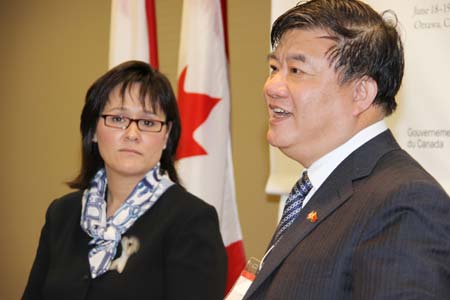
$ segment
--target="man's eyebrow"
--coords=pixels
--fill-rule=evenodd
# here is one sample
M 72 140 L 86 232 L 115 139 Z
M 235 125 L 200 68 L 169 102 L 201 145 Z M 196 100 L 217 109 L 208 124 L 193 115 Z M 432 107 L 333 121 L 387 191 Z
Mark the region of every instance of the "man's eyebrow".
M 267 56 L 267 59 L 268 61 L 272 59 L 275 60 L 279 61 L 278 60 L 278 59 L 276 55 L 272 52 L 273 53 L 269 53 Z
M 291 54 L 293 55 L 288 55 L 287 60 L 293 60 L 297 61 L 306 62 L 307 59 L 306 59 L 305 55 L 301 54 Z M 267 60 L 271 60 L 272 59 L 277 61 L 279 60 L 277 56 L 273 53 L 271 53 L 267 55 Z
M 293 55 L 288 55 L 287 60 L 293 60 L 297 61 L 306 62 L 307 59 L 306 59 L 305 55 L 301 54 L 291 54 Z

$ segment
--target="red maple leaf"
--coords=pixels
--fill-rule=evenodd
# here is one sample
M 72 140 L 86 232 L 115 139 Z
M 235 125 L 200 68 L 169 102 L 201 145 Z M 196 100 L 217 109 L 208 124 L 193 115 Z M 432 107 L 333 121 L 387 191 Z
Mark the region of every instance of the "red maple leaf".
M 176 155 L 176 159 L 180 159 L 198 155 L 206 155 L 207 153 L 203 147 L 195 141 L 193 135 L 195 130 L 206 121 L 212 109 L 220 100 L 220 98 L 214 98 L 205 94 L 195 93 L 190 93 L 186 92 L 184 86 L 187 70 L 187 65 L 181 73 L 178 83 L 178 103 L 182 127 L 180 140 Z

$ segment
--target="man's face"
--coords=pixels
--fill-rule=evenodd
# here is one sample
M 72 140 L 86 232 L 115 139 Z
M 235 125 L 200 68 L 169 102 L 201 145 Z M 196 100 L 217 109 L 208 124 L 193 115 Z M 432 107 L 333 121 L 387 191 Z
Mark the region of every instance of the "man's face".
M 264 86 L 264 93 L 269 112 L 269 126 L 267 137 L 270 144 L 277 147 L 287 155 L 307 167 L 316 160 L 345 142 L 353 135 L 356 121 L 352 114 L 352 106 L 354 89 L 352 83 L 342 85 L 339 81 L 338 74 L 327 58 L 327 51 L 336 43 L 328 38 L 329 34 L 325 31 L 320 29 L 308 30 L 293 29 L 284 34 L 274 52 L 268 56 L 271 72 Z

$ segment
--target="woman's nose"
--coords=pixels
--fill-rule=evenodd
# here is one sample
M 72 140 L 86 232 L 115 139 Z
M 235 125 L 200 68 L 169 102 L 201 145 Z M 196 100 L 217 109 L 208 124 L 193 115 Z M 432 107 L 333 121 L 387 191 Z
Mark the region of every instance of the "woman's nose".
M 137 140 L 140 136 L 140 130 L 138 127 L 137 121 L 133 120 L 125 130 L 125 135 L 128 140 Z

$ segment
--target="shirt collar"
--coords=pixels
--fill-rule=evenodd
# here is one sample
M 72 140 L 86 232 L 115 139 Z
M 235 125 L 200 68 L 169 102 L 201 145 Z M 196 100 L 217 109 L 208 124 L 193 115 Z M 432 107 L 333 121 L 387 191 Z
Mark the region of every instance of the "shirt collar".
M 382 120 L 369 126 L 360 131 L 346 142 L 317 160 L 307 169 L 309 178 L 313 186 L 313 188 L 305 199 L 304 206 L 306 203 L 319 188 L 328 177 L 341 162 L 357 149 L 370 140 L 388 129 L 388 128 L 384 120 Z

